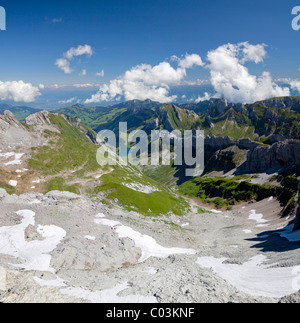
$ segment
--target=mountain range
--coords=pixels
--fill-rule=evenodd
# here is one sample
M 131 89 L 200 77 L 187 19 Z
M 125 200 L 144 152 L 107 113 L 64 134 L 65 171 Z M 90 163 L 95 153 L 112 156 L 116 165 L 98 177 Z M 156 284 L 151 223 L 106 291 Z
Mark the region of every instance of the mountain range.
M 226 99 L 213 99 L 195 104 L 186 104 L 178 106 L 174 104 L 162 104 L 148 100 L 144 101 L 134 100 L 107 107 L 88 107 L 78 104 L 51 112 L 39 112 L 26 117 L 26 113 L 31 113 L 33 108 L 2 106 L 2 109 L 8 108 L 18 114 L 21 120 L 20 127 L 31 129 L 31 124 L 36 125 L 40 124 L 47 137 L 46 141 L 52 143 L 36 150 L 39 154 L 34 154 L 28 162 L 38 171 L 54 173 L 58 175 L 62 172 L 68 171 L 68 177 L 60 176 L 51 178 L 47 187 L 62 187 L 66 190 L 77 191 L 86 191 L 86 185 L 82 186 L 82 176 L 96 169 L 95 156 L 97 140 L 96 133 L 101 130 L 106 129 L 112 130 L 118 133 L 119 122 L 128 122 L 128 131 L 141 128 L 150 134 L 151 130 L 165 129 L 171 131 L 176 129 L 181 131 L 200 129 L 205 131 L 205 164 L 204 175 L 213 177 L 221 176 L 226 178 L 227 174 L 238 176 L 246 176 L 247 181 L 253 174 L 268 173 L 272 174 L 280 172 L 284 176 L 300 176 L 300 150 L 299 146 L 300 132 L 300 115 L 299 111 L 300 97 L 290 97 L 288 98 L 276 98 L 249 105 L 235 104 L 228 103 Z M 176 167 L 170 166 L 155 167 L 141 167 L 140 171 L 158 185 L 183 185 L 189 192 L 187 181 L 192 184 L 194 179 L 185 177 L 185 165 Z M 297 185 L 293 183 L 291 191 L 284 186 L 285 193 L 277 191 L 273 194 L 282 196 L 282 200 L 285 205 L 296 205 L 291 199 L 297 194 Z M 80 179 L 76 181 L 70 174 L 68 160 L 72 160 L 74 169 L 80 168 Z M 81 143 L 82 139 L 76 137 L 81 133 L 93 144 Z M 224 198 L 224 192 L 213 196 L 204 201 L 214 201 L 218 197 Z M 89 151 L 89 145 L 91 149 L 88 159 L 83 159 L 85 150 Z M 55 154 L 50 158 L 50 154 L 54 148 Z M 203 187 L 197 182 L 193 182 L 198 187 Z M 265 179 L 261 183 L 266 185 Z M 241 200 L 241 196 L 234 199 Z M 62 135 L 57 135 L 58 130 Z M 185 193 L 184 189 L 180 190 Z
M 67 107 L 57 110 L 52 111 L 56 113 L 62 113 L 72 117 L 79 118 L 81 122 L 92 129 L 97 132 L 104 129 L 113 129 L 117 127 L 119 122 L 129 122 L 129 129 L 143 128 L 149 130 L 165 128 L 170 129 L 188 130 L 192 128 L 200 128 L 204 130 L 207 135 L 226 136 L 237 139 L 247 137 L 253 140 L 267 140 L 270 136 L 275 135 L 291 139 L 300 139 L 300 129 L 299 125 L 300 117 L 300 97 L 287 97 L 285 98 L 275 98 L 247 105 L 228 103 L 226 99 L 214 99 L 197 103 L 177 105 L 173 104 L 162 104 L 148 100 L 143 101 L 137 100 L 128 101 L 107 107 L 89 107 L 78 104 Z M 4 104 L 0 104 L 0 114 L 9 109 L 19 121 L 24 121 L 27 116 L 39 111 L 33 108 L 20 106 L 13 106 Z
M 44 299 L 58 301 L 100 301 L 115 300 L 142 301 L 147 294 L 147 301 L 185 301 L 190 302 L 212 300 L 233 302 L 242 300 L 259 302 L 299 300 L 299 296 L 292 287 L 291 277 L 292 267 L 299 265 L 300 193 L 300 152 L 298 98 L 284 98 L 248 105 L 233 105 L 223 100 L 213 100 L 194 105 L 161 104 L 149 101 L 131 101 L 107 108 L 90 108 L 77 105 L 58 111 L 39 111 L 17 120 L 11 111 L 5 110 L 0 117 L 0 249 L 0 302 L 28 301 L 35 302 Z M 195 178 L 185 177 L 185 166 L 136 166 L 120 162 L 115 165 L 99 166 L 96 157 L 100 145 L 96 133 L 102 129 L 117 130 L 119 122 L 128 121 L 128 129 L 143 129 L 148 132 L 155 129 L 205 130 L 205 167 L 203 175 Z M 241 273 L 240 283 L 233 279 L 237 272 Z M 8 277 L 2 285 L 2 276 Z
M 247 137 L 254 140 L 259 140 L 266 141 L 271 135 L 276 135 L 291 139 L 300 139 L 300 97 L 293 97 L 289 98 L 277 98 L 248 105 L 236 104 L 230 104 L 224 99 L 213 99 L 195 104 L 173 105 L 175 104 L 161 104 L 149 100 L 143 101 L 135 100 L 104 108 L 100 107 L 92 108 L 81 105 L 75 105 L 54 111 L 61 113 L 77 118 L 97 132 L 104 129 L 113 129 L 117 127 L 119 122 L 128 122 L 130 129 L 143 128 L 147 130 L 162 129 L 162 128 L 170 130 L 174 129 L 185 130 L 189 130 L 193 128 L 198 128 L 204 130 L 207 135 L 224 136 L 228 136 L 231 138 L 238 139 Z

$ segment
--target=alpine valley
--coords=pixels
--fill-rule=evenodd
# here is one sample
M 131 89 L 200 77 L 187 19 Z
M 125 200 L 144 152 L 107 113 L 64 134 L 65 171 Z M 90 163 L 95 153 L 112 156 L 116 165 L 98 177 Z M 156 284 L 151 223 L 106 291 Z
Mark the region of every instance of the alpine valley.
M 78 104 L 53 111 L 39 111 L 28 107 L 0 106 L 0 302 L 86 302 L 125 303 L 266 302 L 300 302 L 300 296 L 296 269 L 300 264 L 300 97 L 281 97 L 245 105 L 228 103 L 226 99 L 213 99 L 195 104 L 162 104 L 158 102 L 134 100 L 107 107 L 89 107 Z M 127 122 L 129 131 L 140 129 L 150 134 L 152 130 L 205 130 L 205 167 L 202 176 L 195 178 L 185 178 L 185 166 L 130 166 L 121 165 L 100 167 L 95 157 L 100 144 L 97 137 L 99 131 L 107 129 L 118 133 L 119 122 Z

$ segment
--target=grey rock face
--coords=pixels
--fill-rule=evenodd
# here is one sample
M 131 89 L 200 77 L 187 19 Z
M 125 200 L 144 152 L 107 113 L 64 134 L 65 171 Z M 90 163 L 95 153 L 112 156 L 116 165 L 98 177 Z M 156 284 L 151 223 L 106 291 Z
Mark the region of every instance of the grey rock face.
M 300 98 L 290 97 L 282 97 L 284 98 L 280 98 L 264 101 L 258 102 L 268 107 L 272 108 L 283 109 L 289 107 L 291 107 L 292 110 L 300 112 Z
M 261 146 L 257 147 L 249 152 L 248 156 L 247 165 L 247 171 L 250 173 L 260 173 L 265 172 L 273 168 L 279 169 L 283 167 L 294 166 L 300 166 L 300 140 L 287 140 L 286 141 L 278 142 L 270 146 Z
M 210 128 L 214 128 L 214 126 L 213 122 L 212 122 L 210 117 L 208 116 L 205 117 L 205 121 L 209 126 Z
M 0 115 L 0 150 L 6 150 L 8 146 L 14 147 L 18 146 L 22 146 L 22 145 L 31 147 L 40 145 L 44 138 L 41 134 L 38 135 L 34 133 L 29 132 L 14 116 L 10 111 L 5 111 L 3 115 Z
M 216 151 L 225 149 L 232 146 L 237 146 L 241 149 L 246 150 L 254 149 L 259 146 L 259 144 L 250 140 L 249 138 L 237 139 L 232 139 L 227 136 L 225 137 L 205 136 L 205 148 L 211 151 Z
M 224 98 L 222 99 L 211 99 L 209 102 L 209 106 L 210 114 L 215 115 L 221 115 L 224 111 L 228 109 L 228 101 Z
M 27 117 L 25 121 L 27 125 L 35 125 L 33 126 L 42 125 L 51 125 L 51 122 L 49 118 L 49 112 L 47 111 L 43 111 L 31 115 Z
M 270 136 L 265 142 L 265 143 L 269 145 L 273 145 L 274 143 L 287 140 L 289 138 L 286 138 L 286 137 L 279 134 L 274 134 Z
M 0 130 L 6 130 L 11 126 L 18 128 L 23 128 L 23 127 L 20 122 L 16 119 L 12 112 L 6 110 L 3 115 L 0 115 Z

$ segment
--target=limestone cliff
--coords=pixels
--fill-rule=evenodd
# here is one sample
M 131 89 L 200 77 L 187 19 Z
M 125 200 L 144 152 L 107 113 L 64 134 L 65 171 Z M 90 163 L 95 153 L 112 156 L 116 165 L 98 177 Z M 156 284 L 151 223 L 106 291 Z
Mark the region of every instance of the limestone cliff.
M 248 173 L 260 173 L 275 170 L 273 171 L 277 171 L 281 168 L 286 167 L 293 167 L 299 170 L 300 162 L 300 140 L 285 140 L 287 141 L 278 142 L 270 146 L 259 146 L 249 152 L 248 156 L 247 161 L 246 169 Z

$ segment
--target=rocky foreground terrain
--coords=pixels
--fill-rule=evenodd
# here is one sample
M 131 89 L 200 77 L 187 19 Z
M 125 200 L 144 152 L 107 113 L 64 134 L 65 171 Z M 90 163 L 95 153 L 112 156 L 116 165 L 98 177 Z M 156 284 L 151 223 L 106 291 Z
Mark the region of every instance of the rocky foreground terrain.
M 104 302 L 108 303 L 147 302 L 155 303 L 170 302 L 300 302 L 300 234 L 299 227 L 300 197 L 297 214 L 295 208 L 283 216 L 284 205 L 274 196 L 268 196 L 260 200 L 239 201 L 231 208 L 216 209 L 213 205 L 205 205 L 198 199 L 185 197 L 183 203 L 177 193 L 143 177 L 137 170 L 122 169 L 111 173 L 120 176 L 113 188 L 106 178 L 112 170 L 91 169 L 85 174 L 86 160 L 69 163 L 69 169 L 64 168 L 64 161 L 55 158 L 62 141 L 65 152 L 71 132 L 77 140 L 87 140 L 85 145 L 95 145 L 94 133 L 67 117 L 59 118 L 44 111 L 28 117 L 24 123 L 18 122 L 11 113 L 5 112 L 0 118 L 0 169 L 0 302 L 10 303 L 33 302 Z M 220 145 L 219 152 L 234 146 L 246 150 L 247 155 L 240 171 L 247 165 L 255 170 L 260 167 L 261 173 L 251 179 L 260 182 L 268 179 L 272 174 L 262 173 L 271 167 L 278 169 L 284 166 L 293 168 L 299 159 L 298 141 L 285 141 L 266 147 L 249 140 L 233 141 L 228 138 L 207 137 L 207 146 Z M 156 215 L 154 205 L 160 197 L 184 208 L 184 212 L 172 212 Z M 142 198 L 144 204 L 149 203 L 149 210 L 145 210 L 134 201 L 135 197 Z M 50 190 L 58 185 L 57 178 L 65 178 L 60 190 Z M 134 206 L 128 207 L 128 196 L 122 196 L 128 192 L 134 197 L 130 201 Z M 288 154 L 281 154 L 284 144 L 291 148 Z M 52 154 L 45 155 L 50 144 Z M 117 189 L 117 197 L 108 194 Z M 133 170 L 135 183 L 131 180 Z
M 300 294 L 296 290 L 299 286 L 299 263 L 300 232 L 293 233 L 288 220 L 277 218 L 278 202 L 270 198 L 255 204 L 240 205 L 229 212 L 218 212 L 198 214 L 195 203 L 191 215 L 184 217 L 150 218 L 115 207 L 109 208 L 88 198 L 65 192 L 50 192 L 46 195 L 30 193 L 19 196 L 10 196 L 2 189 L 0 195 L 1 210 L 0 217 L 0 259 L 1 263 L 0 298 L 1 302 L 157 302 L 258 302 L 299 301 Z

